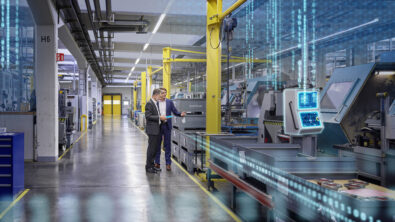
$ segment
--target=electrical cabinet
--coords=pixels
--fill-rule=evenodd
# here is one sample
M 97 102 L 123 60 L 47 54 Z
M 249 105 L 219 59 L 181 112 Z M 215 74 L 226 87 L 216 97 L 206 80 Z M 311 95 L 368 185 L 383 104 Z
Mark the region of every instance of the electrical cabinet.
M 1 133 L 0 136 L 0 197 L 13 196 L 24 190 L 24 133 Z

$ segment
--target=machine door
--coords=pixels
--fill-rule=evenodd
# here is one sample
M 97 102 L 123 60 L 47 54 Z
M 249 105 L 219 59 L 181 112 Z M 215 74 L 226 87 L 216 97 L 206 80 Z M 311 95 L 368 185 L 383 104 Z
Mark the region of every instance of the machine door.
M 121 115 L 121 95 L 113 95 L 112 98 L 112 107 L 113 115 Z
M 112 95 L 104 95 L 103 98 L 103 115 L 112 115 Z

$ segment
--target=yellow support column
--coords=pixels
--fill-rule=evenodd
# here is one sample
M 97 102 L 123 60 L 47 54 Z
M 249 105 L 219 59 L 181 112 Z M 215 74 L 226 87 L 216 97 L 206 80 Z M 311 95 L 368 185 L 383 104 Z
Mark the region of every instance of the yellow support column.
M 207 0 L 207 7 L 206 50 L 206 70 L 207 74 L 206 89 L 206 134 L 217 134 L 221 133 L 221 67 L 221 61 L 222 59 L 220 37 L 221 22 L 226 16 L 246 1 L 247 0 L 239 0 L 223 13 L 222 12 L 222 0 Z M 206 140 L 207 144 L 206 149 L 206 163 L 209 167 L 208 161 L 210 158 L 210 139 L 207 135 Z
M 144 114 L 145 113 L 146 97 L 147 99 L 146 94 L 147 94 L 146 91 L 146 72 L 142 72 L 141 75 L 141 110 Z
M 136 79 L 133 83 L 134 88 L 133 89 L 133 110 L 136 111 L 137 109 L 137 81 Z
M 222 0 L 207 0 L 207 17 L 206 40 L 206 54 L 207 58 L 206 67 L 207 76 L 206 87 L 206 134 L 219 134 L 221 131 L 221 97 L 220 99 L 221 91 L 221 53 L 220 34 L 221 24 L 218 19 L 218 15 L 222 12 Z M 209 166 L 210 154 L 210 137 L 206 136 L 206 166 Z
M 170 98 L 171 82 L 171 64 L 170 60 L 171 54 L 171 49 L 168 47 L 164 48 L 163 49 L 163 87 L 166 88 L 167 92 L 167 98 Z
M 222 0 L 207 0 L 207 19 L 206 42 L 206 47 L 207 63 L 206 70 L 207 74 L 206 89 L 206 133 L 211 134 L 217 134 L 221 132 L 221 105 L 220 101 L 221 89 L 221 53 L 220 34 L 221 24 L 218 18 L 219 14 L 222 13 Z
M 191 92 L 192 82 L 190 80 L 188 83 L 188 92 L 190 93 Z
M 151 98 L 152 90 L 152 66 L 148 66 L 147 70 L 148 74 L 149 80 L 148 90 L 147 101 Z

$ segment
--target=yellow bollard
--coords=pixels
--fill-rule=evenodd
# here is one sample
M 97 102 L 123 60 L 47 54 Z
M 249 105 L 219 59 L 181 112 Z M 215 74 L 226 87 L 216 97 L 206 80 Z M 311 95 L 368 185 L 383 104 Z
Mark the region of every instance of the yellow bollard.
M 87 129 L 87 115 L 82 115 L 81 118 L 81 123 L 80 130 L 82 131 L 86 131 Z M 84 126 L 85 126 L 84 130 L 82 130 L 83 128 L 83 119 L 85 119 L 85 123 Z

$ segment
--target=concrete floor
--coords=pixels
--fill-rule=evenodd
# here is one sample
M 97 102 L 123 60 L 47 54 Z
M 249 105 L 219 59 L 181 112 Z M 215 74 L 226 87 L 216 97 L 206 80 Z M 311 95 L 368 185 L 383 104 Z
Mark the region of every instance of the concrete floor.
M 173 163 L 171 173 L 164 170 L 159 174 L 146 174 L 144 169 L 147 143 L 146 137 L 125 118 L 111 118 L 106 117 L 99 121 L 61 160 L 55 163 L 25 163 L 25 187 L 32 190 L 5 216 L 4 221 L 26 221 L 43 222 L 58 221 L 67 222 L 90 221 L 94 222 L 127 221 L 234 221 L 231 217 L 213 201 Z

